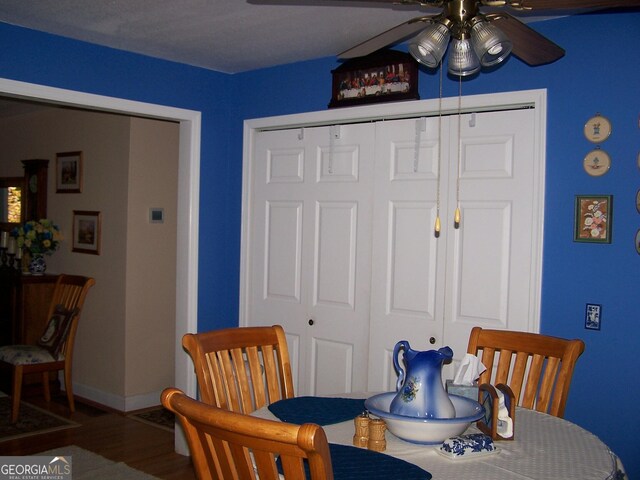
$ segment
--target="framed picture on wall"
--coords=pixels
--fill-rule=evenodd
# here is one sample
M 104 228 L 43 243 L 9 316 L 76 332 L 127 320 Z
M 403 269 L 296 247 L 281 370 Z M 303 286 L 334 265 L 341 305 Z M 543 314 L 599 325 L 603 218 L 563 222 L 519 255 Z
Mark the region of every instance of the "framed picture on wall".
M 101 212 L 95 211 L 79 211 L 73 210 L 73 227 L 72 250 L 74 252 L 100 255 L 101 241 Z
M 575 216 L 574 241 L 579 242 L 604 243 L 611 243 L 611 231 L 613 212 L 613 196 L 609 195 L 576 195 L 575 202 Z
M 82 193 L 82 159 L 82 151 L 76 151 L 74 152 L 65 152 L 56 154 L 56 193 Z
M 400 100 L 419 99 L 418 88 L 418 65 L 416 60 L 408 53 L 392 50 L 382 50 L 363 57 L 355 58 L 344 63 L 339 67 L 332 71 L 332 97 L 328 107 L 332 108 Z

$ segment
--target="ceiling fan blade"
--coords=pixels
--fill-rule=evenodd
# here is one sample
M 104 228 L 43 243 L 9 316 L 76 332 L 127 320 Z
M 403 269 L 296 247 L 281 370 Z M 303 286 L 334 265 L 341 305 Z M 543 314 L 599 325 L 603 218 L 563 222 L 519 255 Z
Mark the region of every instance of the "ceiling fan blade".
M 403 41 L 415 35 L 433 21 L 431 17 L 417 17 L 394 27 L 355 46 L 339 54 L 337 58 L 344 59 L 348 59 L 365 56 L 378 50 Z
M 584 9 L 599 9 L 636 7 L 640 6 L 640 0 L 523 0 L 516 2 L 519 8 L 541 10 Z
M 493 15 L 487 15 L 488 19 L 508 36 L 513 45 L 511 53 L 519 58 L 529 65 L 536 66 L 551 63 L 563 57 L 565 53 L 565 50 L 512 16 L 505 13 L 500 13 Z

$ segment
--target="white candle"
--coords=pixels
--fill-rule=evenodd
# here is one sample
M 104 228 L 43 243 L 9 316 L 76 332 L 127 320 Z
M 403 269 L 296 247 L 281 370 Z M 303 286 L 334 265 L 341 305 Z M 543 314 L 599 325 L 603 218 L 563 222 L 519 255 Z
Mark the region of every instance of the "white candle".
M 15 254 L 16 242 L 15 238 L 14 237 L 10 237 L 12 238 L 9 238 L 8 247 L 8 254 Z
M 18 260 L 22 259 L 22 250 L 21 248 L 17 248 L 15 256 L 16 259 Z
M 5 248 L 7 247 L 8 237 L 8 232 L 4 231 L 3 231 L 1 235 L 0 246 L 1 248 Z

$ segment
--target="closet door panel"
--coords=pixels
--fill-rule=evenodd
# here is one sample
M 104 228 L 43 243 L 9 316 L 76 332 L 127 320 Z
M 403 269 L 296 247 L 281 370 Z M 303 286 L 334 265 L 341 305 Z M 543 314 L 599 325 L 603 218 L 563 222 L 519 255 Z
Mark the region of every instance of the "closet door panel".
M 353 202 L 316 202 L 316 233 L 314 253 L 314 273 L 313 306 L 323 305 L 351 310 L 355 310 L 356 264 L 357 242 L 357 204 Z
M 471 114 L 463 115 L 461 119 L 460 169 L 459 194 L 462 215 L 460 229 L 453 232 L 451 255 L 447 262 L 447 291 L 449 296 L 444 313 L 444 338 L 454 351 L 454 368 L 466 351 L 470 331 L 473 326 L 528 331 L 532 329 L 532 302 L 535 294 L 530 287 L 536 269 L 532 256 L 534 241 L 541 227 L 533 223 L 536 193 L 536 180 L 534 160 L 534 109 L 524 109 L 500 112 L 484 112 L 475 115 L 475 122 L 471 122 Z M 450 177 L 457 178 L 457 163 L 450 164 Z M 452 204 L 456 201 L 456 188 L 452 188 L 449 194 Z M 452 142 L 457 145 L 455 127 Z
M 264 284 L 263 298 L 278 301 L 282 301 L 300 303 L 300 284 L 302 247 L 301 243 L 302 235 L 302 204 L 298 202 L 266 202 L 265 206 L 264 273 L 263 286 Z
M 265 325 L 282 324 L 286 331 L 294 379 L 294 387 L 297 388 L 306 368 L 306 357 L 301 353 L 305 351 L 306 329 L 302 319 L 307 319 L 308 311 L 305 299 L 306 291 L 304 238 L 308 213 L 310 179 L 314 178 L 313 170 L 308 168 L 309 157 L 314 155 L 298 137 L 298 131 L 285 130 L 270 132 L 264 132 L 256 136 L 252 164 L 251 207 L 252 214 L 249 225 L 249 239 L 251 251 L 248 273 L 250 281 L 248 317 L 248 325 Z
M 315 158 L 312 213 L 308 224 L 311 228 L 304 243 L 308 248 L 304 270 L 308 273 L 309 288 L 307 297 L 308 317 L 313 326 L 307 320 L 306 361 L 308 366 L 307 393 L 317 395 L 366 390 L 366 373 L 368 369 L 368 347 L 370 303 L 372 199 L 373 195 L 373 143 L 374 127 L 370 123 L 321 128 L 305 129 L 305 138 Z
M 389 247 L 386 267 L 387 275 L 387 287 L 386 311 L 392 314 L 425 317 L 431 320 L 435 319 L 435 293 L 436 247 L 435 242 L 429 242 L 433 232 L 432 226 L 435 218 L 435 204 L 424 202 L 392 202 L 389 206 Z
M 432 336 L 437 342 L 442 340 L 442 304 L 445 284 L 436 280 L 444 271 L 444 249 L 434 234 L 434 226 L 437 213 L 438 169 L 438 118 L 378 122 L 376 132 L 376 156 L 372 267 L 369 390 L 394 390 L 397 376 L 393 367 L 392 350 L 399 340 L 409 340 L 413 348 L 423 350 L 434 347 L 429 341 Z M 441 209 L 446 208 L 447 198 L 442 197 Z
M 348 342 L 343 342 L 315 337 L 312 342 L 311 347 L 312 364 L 320 368 L 312 368 L 310 381 L 313 392 L 334 393 L 347 392 L 352 391 L 353 383 L 353 374 L 357 375 L 361 372 L 354 372 L 355 344 Z
M 458 320 L 476 324 L 493 325 L 493 328 L 504 328 L 506 323 L 509 283 L 509 259 L 511 255 L 510 241 L 511 219 L 509 202 L 479 202 L 472 204 L 467 201 L 461 213 L 464 220 L 464 228 L 460 230 L 458 249 L 454 258 L 454 268 L 455 272 L 453 298 L 457 299 Z M 487 245 L 491 246 L 488 251 Z
M 342 127 L 318 127 L 290 130 L 261 132 L 255 137 L 251 196 L 252 214 L 250 229 L 251 261 L 250 265 L 251 299 L 247 312 L 249 325 L 282 324 L 287 334 L 297 395 L 325 394 L 365 390 L 368 353 L 369 288 L 371 252 L 371 222 L 373 145 L 371 141 L 373 126 L 362 124 Z

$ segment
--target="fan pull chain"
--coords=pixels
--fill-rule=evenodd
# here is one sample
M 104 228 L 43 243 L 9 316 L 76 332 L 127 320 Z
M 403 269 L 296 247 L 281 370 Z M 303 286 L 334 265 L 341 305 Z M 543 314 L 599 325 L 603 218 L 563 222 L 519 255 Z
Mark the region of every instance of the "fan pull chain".
M 461 151 L 462 147 L 461 136 L 461 109 L 462 87 L 462 77 L 460 74 L 459 79 L 459 85 L 458 108 L 458 158 L 457 167 L 456 190 L 456 207 L 454 215 L 454 228 L 459 229 L 461 219 L 460 204 L 460 182 L 461 160 Z
M 438 238 L 440 234 L 441 225 L 440 216 L 440 190 L 441 168 L 441 164 L 442 124 L 442 91 L 443 77 L 442 62 L 440 65 L 439 88 L 439 104 L 438 108 L 439 112 L 438 119 L 438 158 L 437 181 L 436 215 L 434 230 L 435 237 Z

